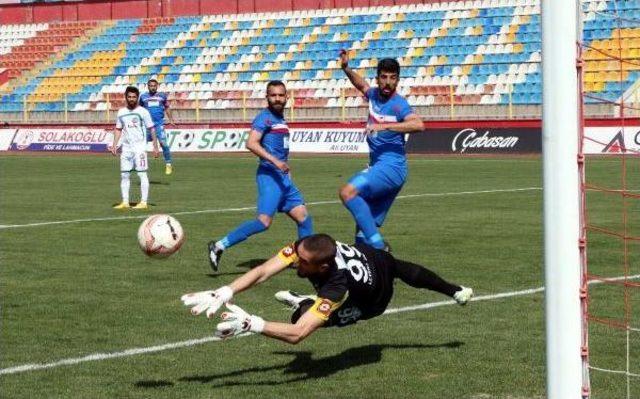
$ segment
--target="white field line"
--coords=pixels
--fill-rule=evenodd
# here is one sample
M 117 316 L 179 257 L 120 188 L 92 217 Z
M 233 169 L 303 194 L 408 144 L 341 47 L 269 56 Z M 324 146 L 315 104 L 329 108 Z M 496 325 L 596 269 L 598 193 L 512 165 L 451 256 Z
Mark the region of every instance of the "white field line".
M 156 346 L 148 347 L 133 348 L 118 352 L 104 353 L 98 353 L 76 358 L 69 358 L 49 363 L 29 364 L 0 369 L 0 375 L 6 375 L 55 368 L 67 365 L 74 365 L 86 362 L 97 361 L 165 351 L 173 349 L 185 348 L 220 340 L 219 338 L 212 336 L 202 338 L 165 344 Z M 529 295 L 542 292 L 544 291 L 544 287 L 486 295 L 478 296 L 471 299 L 471 301 L 475 302 Z M 406 307 L 387 309 L 384 313 L 384 315 L 399 313 L 418 310 L 425 310 L 443 306 L 455 305 L 456 301 L 448 300 Z M 615 281 L 622 280 L 626 277 L 607 278 L 608 281 Z M 640 278 L 640 275 L 628 276 L 628 279 L 635 279 Z M 253 335 L 252 333 L 245 333 L 237 337 L 242 337 Z M 599 284 L 604 283 L 601 281 L 591 281 L 590 284 Z
M 90 218 L 66 220 L 40 222 L 11 225 L 0 225 L 0 230 L 43 226 L 71 224 L 106 221 L 116 221 L 134 219 L 146 219 L 150 214 L 143 214 L 134 216 L 121 216 L 97 218 Z M 542 187 L 526 187 L 524 188 L 516 188 L 488 190 L 471 191 L 415 194 L 403 195 L 398 196 L 397 199 L 401 199 L 423 197 L 439 197 L 498 193 L 518 192 L 542 190 Z M 210 209 L 190 211 L 172 212 L 171 215 L 188 215 L 208 213 L 218 213 L 235 212 L 255 210 L 256 206 L 248 207 Z M 330 200 L 326 201 L 319 201 L 307 203 L 308 206 L 316 205 L 337 204 L 341 202 L 338 200 Z

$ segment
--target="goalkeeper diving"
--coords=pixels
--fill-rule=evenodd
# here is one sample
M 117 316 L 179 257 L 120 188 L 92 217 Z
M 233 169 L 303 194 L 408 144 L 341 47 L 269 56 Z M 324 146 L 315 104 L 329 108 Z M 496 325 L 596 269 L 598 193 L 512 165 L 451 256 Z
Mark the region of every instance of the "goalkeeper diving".
M 241 276 L 229 284 L 212 291 L 205 291 L 186 294 L 181 297 L 183 304 L 190 307 L 193 315 L 205 314 L 211 319 L 225 303 L 228 310 L 220 315 L 222 320 L 216 327 L 215 336 L 226 338 L 249 332 L 257 333 L 293 344 L 299 343 L 319 328 L 334 326 L 341 327 L 372 318 L 384 313 L 393 295 L 393 283 L 396 277 L 412 287 L 433 290 L 453 298 L 459 305 L 465 305 L 473 295 L 473 289 L 448 282 L 423 266 L 397 259 L 385 251 L 360 243 L 349 245 L 336 241 L 327 234 L 314 234 L 301 239 L 285 247 L 275 256 Z M 292 307 L 291 323 L 272 322 L 246 312 L 237 305 L 229 303 L 235 295 L 267 280 L 289 267 L 294 268 L 300 278 L 308 278 L 315 290 L 316 295 L 302 295 L 289 291 L 281 291 L 275 294 L 277 300 Z

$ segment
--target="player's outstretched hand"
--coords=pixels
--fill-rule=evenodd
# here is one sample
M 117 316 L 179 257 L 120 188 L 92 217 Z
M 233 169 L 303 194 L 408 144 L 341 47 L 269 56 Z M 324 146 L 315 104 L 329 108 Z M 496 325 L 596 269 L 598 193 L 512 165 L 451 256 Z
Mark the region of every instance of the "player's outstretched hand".
M 184 305 L 191 307 L 191 313 L 194 315 L 198 315 L 206 311 L 206 317 L 211 318 L 218 311 L 222 304 L 230 300 L 233 296 L 233 290 L 228 286 L 224 286 L 216 290 L 204 291 L 186 294 L 181 297 L 181 299 Z
M 245 332 L 254 332 L 258 333 L 262 332 L 265 323 L 263 319 L 254 315 L 250 315 L 238 306 L 228 303 L 225 305 L 229 311 L 222 313 L 221 317 L 223 321 L 216 326 L 215 336 L 222 338 L 227 338 L 239 335 Z
M 347 50 L 343 49 L 340 52 L 340 64 L 343 69 L 348 67 L 349 59 L 349 55 Z

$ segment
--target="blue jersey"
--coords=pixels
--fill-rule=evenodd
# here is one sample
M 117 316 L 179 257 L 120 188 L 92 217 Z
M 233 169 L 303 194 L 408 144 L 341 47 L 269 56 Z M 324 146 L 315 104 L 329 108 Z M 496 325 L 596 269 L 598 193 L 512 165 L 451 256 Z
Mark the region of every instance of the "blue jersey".
M 372 166 L 379 162 L 401 167 L 406 168 L 406 158 L 404 134 L 390 130 L 384 130 L 367 136 L 367 141 L 370 151 L 370 163 Z M 405 98 L 395 92 L 388 100 L 381 97 L 378 88 L 370 88 L 367 92 L 365 96 L 369 102 L 369 111 L 368 124 L 375 123 L 388 123 L 403 122 L 407 116 L 414 113 Z
M 264 149 L 279 160 L 284 162 L 288 162 L 289 146 L 289 130 L 283 116 L 274 113 L 267 107 L 255 117 L 252 124 L 252 129 L 262 134 L 260 142 Z M 269 161 L 260 158 L 260 166 L 279 171 L 279 169 Z
M 155 125 L 159 125 L 164 123 L 165 110 L 169 108 L 167 100 L 167 95 L 164 93 L 156 93 L 152 95 L 148 92 L 141 95 L 139 101 L 140 105 L 147 109 L 151 115 L 153 121 Z

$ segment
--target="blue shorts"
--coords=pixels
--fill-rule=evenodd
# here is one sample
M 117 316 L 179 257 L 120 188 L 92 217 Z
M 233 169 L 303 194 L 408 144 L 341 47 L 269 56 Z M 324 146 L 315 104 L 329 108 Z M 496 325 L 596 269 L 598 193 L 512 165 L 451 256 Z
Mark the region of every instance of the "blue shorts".
M 272 217 L 277 212 L 287 213 L 299 205 L 304 205 L 304 200 L 301 193 L 295 185 L 288 174 L 284 174 L 259 168 L 256 177 L 256 181 L 258 193 L 257 206 L 257 215 L 264 214 Z
M 158 142 L 166 143 L 166 139 L 164 129 L 164 124 L 161 123 L 154 126 L 156 131 L 156 136 L 158 140 Z M 149 131 L 147 134 L 147 142 L 150 142 L 154 139 Z
M 360 196 L 366 201 L 370 208 L 377 226 L 382 226 L 388 212 L 397 195 L 401 190 L 406 180 L 407 172 L 405 168 L 400 168 L 378 163 L 356 174 L 349 179 L 349 184 L 353 185 L 358 191 Z

